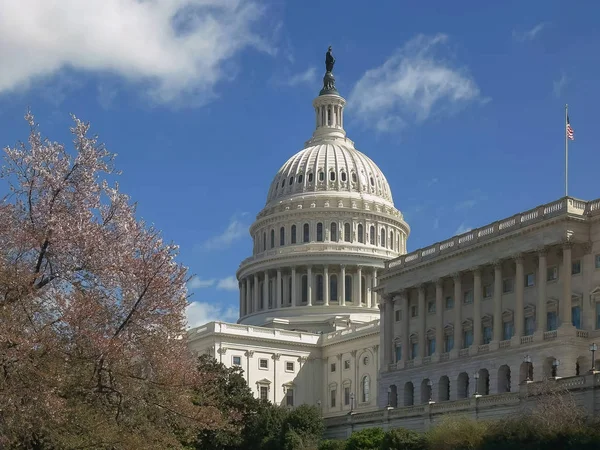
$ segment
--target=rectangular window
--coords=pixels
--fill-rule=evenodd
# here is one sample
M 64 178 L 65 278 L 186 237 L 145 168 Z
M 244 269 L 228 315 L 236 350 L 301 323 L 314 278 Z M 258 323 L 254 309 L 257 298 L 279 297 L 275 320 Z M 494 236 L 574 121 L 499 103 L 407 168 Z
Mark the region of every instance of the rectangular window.
M 436 340 L 435 338 L 432 338 L 428 339 L 428 356 L 432 356 L 435 353 L 436 349 Z
M 445 335 L 444 346 L 444 350 L 446 353 L 451 352 L 454 346 L 454 336 L 452 335 L 447 335 L 446 337 Z
M 489 344 L 491 341 L 493 337 L 492 328 L 491 326 L 484 326 L 483 329 L 483 343 L 485 344 Z
M 286 406 L 291 407 L 295 406 L 294 405 L 294 390 L 290 388 L 288 388 L 286 392 Z
M 525 277 L 525 287 L 531 287 L 535 285 L 535 274 L 533 273 L 527 273 Z
M 452 297 L 448 296 L 445 300 L 445 307 L 447 310 L 452 309 L 454 305 L 454 301 Z
M 241 356 L 233 356 L 232 361 L 234 366 L 240 366 L 241 364 Z
M 535 330 L 535 320 L 533 316 L 531 316 L 525 318 L 525 336 L 529 336 L 534 334 Z
M 472 345 L 473 341 L 473 330 L 466 330 L 463 335 L 463 348 L 468 348 Z
M 596 303 L 595 307 L 596 313 L 596 329 L 600 329 L 600 303 Z
M 557 330 L 558 326 L 558 322 L 557 313 L 555 312 L 548 312 L 547 315 L 547 331 L 552 331 Z
M 514 288 L 514 281 L 512 278 L 508 278 L 503 280 L 503 293 L 509 293 L 513 292 Z
M 395 313 L 395 321 L 398 322 L 401 320 L 401 310 L 396 310 Z
M 547 270 L 547 281 L 554 281 L 558 279 L 558 267 L 556 266 L 552 266 L 554 267 L 549 267 Z
M 413 318 L 418 316 L 418 307 L 417 305 L 413 305 L 412 307 L 411 305 L 411 317 L 413 317 Z
M 491 298 L 493 295 L 493 285 L 491 284 L 485 284 L 483 288 L 483 297 L 486 298 Z
M 260 386 L 260 399 L 263 400 L 268 400 L 268 387 L 266 386 Z
M 436 305 L 435 301 L 429 301 L 428 304 L 428 312 L 431 313 L 435 313 L 436 311 Z
M 581 273 L 581 261 L 579 260 L 572 262 L 572 275 L 577 275 Z
M 511 322 L 504 322 L 503 327 L 503 340 L 510 340 L 512 337 L 514 333 L 514 328 L 512 320 Z
M 331 363 L 330 367 L 330 371 L 333 372 L 337 371 L 336 370 L 336 363 Z
M 336 404 L 336 398 L 337 394 L 336 389 L 332 389 L 330 392 L 330 404 L 331 408 L 335 408 Z
M 396 359 L 396 363 L 397 362 L 402 360 L 402 346 L 401 344 L 397 344 L 395 348 Z
M 417 342 L 413 342 L 411 345 L 411 359 L 415 359 L 418 355 L 418 344 Z
M 465 304 L 469 304 L 473 303 L 473 291 L 471 290 L 467 290 L 469 291 L 465 291 L 463 295 L 463 303 Z
M 581 329 L 581 310 L 580 306 L 573 306 L 572 309 L 572 323 L 576 328 L 577 329 Z
M 262 369 L 268 369 L 268 359 L 259 359 L 259 368 Z
M 344 387 L 344 405 L 346 406 L 350 405 L 350 387 Z
M 344 370 L 346 370 L 350 369 L 350 360 L 345 360 L 344 363 Z
M 595 256 L 595 266 L 596 268 L 600 268 L 600 254 L 596 255 Z
M 286 362 L 286 371 L 290 372 L 294 372 L 294 362 L 288 362 L 290 361 Z

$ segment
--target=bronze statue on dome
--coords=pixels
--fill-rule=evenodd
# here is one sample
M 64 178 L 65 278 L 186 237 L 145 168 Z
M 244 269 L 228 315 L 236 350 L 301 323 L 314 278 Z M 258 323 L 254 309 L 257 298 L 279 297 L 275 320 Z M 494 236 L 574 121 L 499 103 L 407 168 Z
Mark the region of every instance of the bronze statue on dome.
M 335 62 L 335 59 L 332 54 L 332 46 L 329 46 L 326 55 L 325 63 L 326 67 L 326 71 L 332 73 Z

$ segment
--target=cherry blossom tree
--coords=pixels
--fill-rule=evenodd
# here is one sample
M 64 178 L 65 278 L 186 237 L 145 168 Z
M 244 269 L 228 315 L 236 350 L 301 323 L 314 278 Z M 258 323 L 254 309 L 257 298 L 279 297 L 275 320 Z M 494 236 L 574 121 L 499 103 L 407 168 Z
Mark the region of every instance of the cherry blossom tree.
M 190 397 L 190 388 L 203 382 L 187 349 L 185 336 L 186 268 L 176 262 L 177 246 L 163 242 L 157 229 L 137 219 L 135 205 L 111 181 L 118 175 L 113 164 L 115 156 L 89 134 L 89 125 L 74 117 L 73 138 L 74 150 L 68 152 L 64 145 L 42 138 L 29 112 L 25 117 L 31 129 L 28 142 L 6 149 L 1 175 L 10 190 L 0 203 L 0 447 L 37 448 L 150 449 L 177 448 L 188 431 L 193 434 L 201 427 L 218 427 L 220 418 L 216 409 L 195 407 Z

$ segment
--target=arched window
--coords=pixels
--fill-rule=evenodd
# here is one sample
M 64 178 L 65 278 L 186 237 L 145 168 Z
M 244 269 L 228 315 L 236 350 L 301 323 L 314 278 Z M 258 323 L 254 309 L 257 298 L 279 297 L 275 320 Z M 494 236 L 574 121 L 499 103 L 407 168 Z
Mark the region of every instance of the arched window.
M 266 232 L 263 232 L 263 251 L 265 251 L 266 250 L 267 242 Z
M 308 299 L 308 280 L 307 275 L 302 275 L 301 282 L 301 297 L 302 303 L 307 303 Z
M 305 223 L 303 226 L 303 241 L 304 243 L 308 243 L 310 239 L 310 228 L 308 223 Z
M 293 304 L 294 301 L 292 293 L 292 280 L 291 275 L 288 280 L 288 297 L 290 306 L 292 304 Z
M 319 181 L 324 181 L 325 175 L 324 177 L 324 173 L 323 171 L 319 171 Z
M 282 179 L 281 187 L 283 188 L 285 185 L 285 179 L 286 178 Z
M 345 223 L 344 226 L 344 240 L 347 242 L 351 242 L 351 228 L 349 223 Z
M 336 175 L 334 171 L 330 171 L 330 181 L 335 181 L 336 177 Z
M 298 174 L 297 181 L 300 185 L 303 181 L 303 176 L 301 173 L 299 176 Z
M 337 242 L 337 223 L 333 222 L 330 225 L 330 241 L 335 242 Z
M 360 243 L 364 243 L 364 231 L 363 226 L 362 224 L 358 224 L 357 228 L 357 232 L 358 242 Z
M 270 233 L 270 248 L 274 248 L 275 244 L 275 233 L 273 229 L 272 229 Z
M 314 174 L 311 172 L 309 173 L 308 174 L 308 182 L 311 183 L 312 183 L 314 178 Z
M 372 187 L 373 186 L 375 185 L 373 177 L 370 177 L 370 182 Z
M 337 275 L 331 275 L 330 278 L 330 288 L 329 286 L 330 292 L 330 300 L 333 301 L 338 301 L 338 282 Z
M 285 229 L 286 228 L 282 227 L 280 229 L 280 246 L 284 246 L 285 244 Z
M 353 286 L 352 280 L 352 276 L 350 275 L 346 275 L 345 278 L 345 302 L 351 302 L 352 300 L 352 284 Z
M 290 187 L 292 185 L 294 181 L 294 177 L 292 177 L 294 176 L 290 177 L 289 182 Z
M 341 181 L 343 181 L 343 182 L 347 181 L 347 175 L 343 170 L 341 173 Z
M 375 228 L 374 226 L 370 226 L 370 232 L 369 230 L 370 237 L 369 237 L 371 246 L 372 245 L 375 245 L 375 238 L 376 240 L 375 232 Z
M 365 375 L 362 380 L 362 402 L 365 403 L 369 402 L 370 398 L 370 379 L 369 375 Z
M 392 231 L 390 231 L 390 236 L 389 243 L 390 249 L 392 249 L 393 251 L 394 241 L 394 232 Z
M 386 246 L 386 236 L 385 229 L 383 228 L 381 228 L 380 239 L 381 242 L 380 243 L 381 246 L 384 247 Z
M 317 240 L 318 242 L 322 242 L 323 240 L 323 224 L 319 222 L 318 224 L 317 222 Z
M 291 230 L 291 242 L 292 244 L 296 244 L 296 225 L 292 225 Z
M 356 183 L 357 182 L 357 178 L 356 173 L 353 172 L 351 176 L 352 182 Z
M 318 274 L 316 277 L 316 284 L 317 296 L 316 300 L 319 301 L 323 301 L 324 297 L 323 280 L 323 275 Z

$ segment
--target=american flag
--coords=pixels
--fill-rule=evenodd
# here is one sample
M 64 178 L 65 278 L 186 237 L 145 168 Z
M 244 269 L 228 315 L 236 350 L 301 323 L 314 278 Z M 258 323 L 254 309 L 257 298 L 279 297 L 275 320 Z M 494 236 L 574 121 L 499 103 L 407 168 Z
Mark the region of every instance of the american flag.
M 566 131 L 568 139 L 573 140 L 574 140 L 574 132 L 570 124 L 569 118 L 567 115 L 566 130 Z

